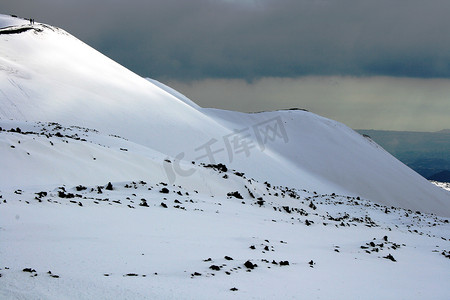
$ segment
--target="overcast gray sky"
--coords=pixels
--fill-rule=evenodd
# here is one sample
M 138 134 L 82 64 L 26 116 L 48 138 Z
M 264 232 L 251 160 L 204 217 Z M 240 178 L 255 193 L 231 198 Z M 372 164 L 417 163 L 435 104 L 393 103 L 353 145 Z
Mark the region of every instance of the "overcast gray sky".
M 61 27 L 123 65 L 143 76 L 150 77 L 172 85 L 201 105 L 246 111 L 254 111 L 292 107 L 305 107 L 312 111 L 345 123 L 354 128 L 366 128 L 408 130 L 437 130 L 450 127 L 450 101 L 447 87 L 450 81 L 450 1 L 446 0 L 197 0 L 96 0 L 8 0 L 0 5 L 1 13 L 14 14 Z M 231 97 L 223 97 L 226 90 Z M 339 82 L 338 87 L 329 82 Z M 357 111 L 360 118 L 354 118 Z

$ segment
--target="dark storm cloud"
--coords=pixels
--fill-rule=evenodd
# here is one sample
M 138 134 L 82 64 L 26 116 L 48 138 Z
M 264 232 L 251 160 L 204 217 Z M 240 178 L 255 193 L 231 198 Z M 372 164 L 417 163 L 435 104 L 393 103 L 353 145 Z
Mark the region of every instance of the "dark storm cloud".
M 157 0 L 153 1 L 133 0 L 68 1 L 46 0 L 16 0 L 0 6 L 3 13 L 13 13 L 62 27 L 120 63 L 142 75 L 158 78 L 173 78 L 183 80 L 207 78 L 240 78 L 251 80 L 263 77 L 296 77 L 306 75 L 344 75 L 367 76 L 377 75 L 415 77 L 450 77 L 450 17 L 450 0 L 342 0 L 338 1 L 272 0 Z

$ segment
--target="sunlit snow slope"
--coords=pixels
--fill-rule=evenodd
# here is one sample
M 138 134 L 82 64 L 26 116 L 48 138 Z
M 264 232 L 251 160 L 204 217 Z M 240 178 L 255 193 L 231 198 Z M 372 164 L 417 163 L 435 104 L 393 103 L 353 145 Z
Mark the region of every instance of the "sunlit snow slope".
M 123 158 L 123 152 L 108 150 L 105 155 L 114 157 L 107 166 L 95 168 L 96 180 L 108 181 L 116 157 L 121 167 L 127 170 L 118 180 L 133 180 L 133 170 L 139 170 L 135 176 L 141 178 L 147 171 L 150 177 L 157 173 L 165 177 L 163 157 L 168 157 L 207 163 L 222 163 L 258 180 L 326 193 L 334 192 L 365 198 L 379 203 L 450 216 L 450 194 L 436 187 L 394 158 L 372 141 L 365 138 L 342 124 L 305 111 L 284 111 L 250 114 L 201 108 L 186 97 L 156 81 L 151 82 L 137 75 L 98 52 L 61 29 L 43 24 L 30 25 L 27 21 L 0 15 L 0 121 L 58 122 L 66 126 L 76 125 L 98 130 L 105 135 L 119 135 L 138 148 L 139 155 L 151 159 L 138 168 L 140 156 L 135 156 L 130 160 Z M 35 174 L 39 156 L 31 156 L 26 163 L 21 155 L 11 153 L 9 136 L 1 135 L 0 154 L 1 181 L 12 186 L 22 184 L 13 180 L 23 174 Z M 52 172 L 51 180 L 78 183 L 87 177 L 85 172 L 70 172 L 70 164 L 61 164 L 61 159 L 72 159 L 89 168 L 93 162 L 85 163 L 83 153 L 100 150 L 95 146 L 80 145 L 81 149 L 59 150 L 58 154 L 71 153 L 78 157 L 52 155 L 56 148 L 49 149 L 45 164 Z M 174 168 L 170 180 L 186 180 Z

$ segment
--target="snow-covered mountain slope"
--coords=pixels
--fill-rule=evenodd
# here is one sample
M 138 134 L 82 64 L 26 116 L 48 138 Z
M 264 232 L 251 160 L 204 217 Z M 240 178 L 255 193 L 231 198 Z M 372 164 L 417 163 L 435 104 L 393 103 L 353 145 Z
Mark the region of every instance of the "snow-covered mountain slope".
M 188 162 L 222 163 L 258 180 L 325 193 L 337 193 L 362 197 L 381 204 L 435 213 L 444 216 L 450 216 L 449 194 L 431 184 L 399 162 L 374 143 L 341 124 L 304 111 L 288 111 L 248 114 L 200 108 L 188 99 L 159 83 L 152 83 L 121 66 L 62 30 L 45 24 L 18 24 L 16 18 L 2 16 L 2 23 L 5 28 L 0 30 L 0 119 L 32 122 L 57 122 L 66 127 L 75 125 L 98 130 L 104 135 L 118 135 L 139 147 L 152 162 L 144 168 L 150 175 L 163 170 L 175 183 L 191 173 L 177 165 L 168 168 L 161 157 L 178 158 Z M 55 160 L 51 178 L 55 183 L 82 182 L 87 174 Z M 21 185 L 11 179 L 31 171 L 36 163 L 25 164 L 20 156 L 4 156 L 12 159 L 2 163 L 8 171 L 5 181 L 12 185 Z M 130 167 L 130 172 L 121 173 L 118 180 L 132 180 L 142 175 L 142 169 Z M 109 172 L 113 165 L 105 166 L 95 169 L 96 178 L 107 180 L 107 175 L 121 172 Z M 118 161 L 139 167 L 140 156 L 128 161 L 121 152 Z M 76 157 L 80 150 L 59 151 L 70 157 Z M 90 161 L 79 165 L 89 169 L 94 166 Z M 13 28 L 26 30 L 19 33 L 10 33 Z M 89 153 L 96 150 L 81 146 Z M 10 151 L 6 146 L 1 151 Z
M 302 171 L 307 174 L 313 174 L 330 182 L 336 186 L 343 187 L 353 195 L 361 195 L 374 201 L 389 206 L 416 207 L 420 204 L 422 210 L 432 203 L 440 207 L 433 212 L 447 214 L 450 201 L 450 195 L 437 190 L 428 181 L 393 157 L 373 141 L 358 134 L 353 130 L 342 124 L 305 111 L 292 111 L 251 114 L 242 114 L 234 112 L 215 110 L 207 112 L 225 124 L 242 128 L 280 115 L 282 112 L 284 129 L 289 140 L 286 144 L 280 139 L 271 144 L 270 151 L 288 161 L 291 167 Z M 286 184 L 297 187 L 302 185 L 297 182 L 305 177 L 299 176 L 286 179 Z
M 225 197 L 220 190 L 214 189 L 215 195 L 193 189 L 190 181 L 187 186 L 141 181 L 94 185 L 24 187 L 13 190 L 0 190 L 0 298 L 5 299 L 290 299 L 424 299 L 448 299 L 449 256 L 449 220 L 431 215 L 381 206 L 365 200 L 335 194 L 325 195 L 261 183 L 242 178 L 232 172 L 209 169 L 211 179 L 227 175 L 228 188 L 233 195 Z M 244 184 L 251 192 L 261 191 L 265 202 L 236 191 L 245 189 Z
M 166 169 L 175 163 L 162 154 L 117 136 L 104 136 L 97 131 L 76 126 L 64 127 L 57 123 L 34 123 L 19 121 L 0 121 L 0 150 L 1 156 L 0 169 L 5 171 L 0 174 L 0 190 L 8 190 L 27 187 L 36 188 L 42 186 L 48 186 L 56 183 L 71 185 L 75 183 L 86 185 L 103 184 L 106 180 L 115 182 L 126 181 L 130 178 L 142 178 L 151 182 L 158 182 L 167 181 L 168 176 Z M 189 176 L 180 176 L 175 182 L 209 196 L 225 196 L 228 192 L 236 190 L 244 194 L 248 194 L 244 181 L 245 176 L 241 177 L 234 175 L 227 176 L 226 180 L 218 173 L 211 172 L 212 168 L 203 164 L 194 164 L 190 163 L 180 163 L 181 168 L 194 170 Z M 254 194 L 262 194 L 257 189 Z M 7 131 L 3 128 L 12 128 Z

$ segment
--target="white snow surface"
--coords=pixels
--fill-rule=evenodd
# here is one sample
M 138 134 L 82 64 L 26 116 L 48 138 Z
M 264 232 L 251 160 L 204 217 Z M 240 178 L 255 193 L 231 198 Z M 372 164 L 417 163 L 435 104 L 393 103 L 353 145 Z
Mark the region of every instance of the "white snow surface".
M 145 79 L 164 90 L 170 94 L 174 96 L 185 103 L 195 108 L 199 109 L 201 107 L 184 95 L 168 86 L 156 80 L 149 78 L 145 78 Z
M 448 220 L 431 215 L 376 205 L 371 202 L 341 195 L 323 195 L 304 190 L 296 190 L 270 186 L 227 172 L 227 190 L 239 190 L 244 199 L 220 195 L 221 191 L 214 188 L 216 196 L 187 187 L 144 182 L 114 182 L 110 191 L 105 186 L 48 186 L 2 191 L 0 201 L 1 258 L 0 297 L 4 299 L 273 299 L 299 298 L 336 299 L 448 299 L 450 228 Z M 266 199 L 261 206 L 250 196 L 245 187 Z M 209 180 L 213 181 L 224 174 L 211 170 Z M 161 193 L 165 187 L 169 193 Z
M 448 182 L 443 182 L 433 181 L 429 181 L 433 184 L 439 187 L 440 187 L 445 190 L 450 191 L 450 183 Z
M 30 23 L 30 21 L 22 18 L 17 17 L 13 17 L 9 15 L 6 15 L 0 14 L 0 28 L 10 27 L 11 26 L 15 26 L 26 25 Z
M 432 184 L 398 161 L 375 143 L 342 124 L 302 110 L 279 111 L 250 114 L 202 108 L 183 95 L 159 82 L 136 75 L 59 28 L 43 24 L 31 25 L 25 20 L 0 14 L 0 299 L 278 299 L 292 298 L 345 299 L 448 299 L 450 292 L 448 286 L 450 249 L 449 240 L 450 192 Z M 212 152 L 209 158 L 206 151 L 208 142 Z M 112 190 L 106 189 L 108 181 L 112 183 Z

